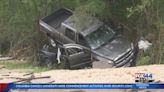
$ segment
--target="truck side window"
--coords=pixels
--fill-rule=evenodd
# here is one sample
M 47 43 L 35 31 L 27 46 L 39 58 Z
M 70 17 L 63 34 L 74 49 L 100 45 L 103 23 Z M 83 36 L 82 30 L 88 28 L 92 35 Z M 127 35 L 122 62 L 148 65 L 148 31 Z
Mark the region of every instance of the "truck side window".
M 75 40 L 75 32 L 70 29 L 66 28 L 65 35 L 72 40 Z
M 69 55 L 72 55 L 77 53 L 84 52 L 80 49 L 76 48 L 71 48 L 67 49 Z

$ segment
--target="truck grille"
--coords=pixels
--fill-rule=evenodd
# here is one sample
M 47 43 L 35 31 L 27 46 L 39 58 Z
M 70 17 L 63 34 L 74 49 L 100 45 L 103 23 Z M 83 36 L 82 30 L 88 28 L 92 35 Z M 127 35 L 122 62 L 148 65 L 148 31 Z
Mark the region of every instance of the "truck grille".
M 134 53 L 132 49 L 130 50 L 119 58 L 115 61 L 116 66 L 119 67 L 123 66 L 127 63 L 131 61 L 131 60 L 134 55 Z

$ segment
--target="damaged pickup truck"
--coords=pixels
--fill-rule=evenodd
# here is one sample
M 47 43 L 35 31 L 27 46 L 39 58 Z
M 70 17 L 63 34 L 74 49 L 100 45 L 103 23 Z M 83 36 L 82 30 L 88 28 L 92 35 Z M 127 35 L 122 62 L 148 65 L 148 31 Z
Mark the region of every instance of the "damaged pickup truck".
M 77 27 L 78 21 L 75 20 L 79 17 L 73 18 L 74 15 L 72 11 L 68 9 L 62 8 L 61 8 L 50 15 L 40 20 L 40 25 L 45 29 L 43 30 L 47 35 L 51 46 L 46 46 L 45 45 L 41 51 L 40 56 L 41 54 L 41 60 L 47 62 L 52 62 L 47 64 L 51 65 L 53 61 L 57 64 L 62 63 L 60 62 L 65 62 L 65 68 L 77 68 L 88 67 L 92 67 L 93 63 L 96 62 L 101 64 L 102 63 L 114 67 L 127 67 L 135 65 L 135 60 L 137 52 L 132 43 L 127 40 L 120 35 L 117 30 L 112 29 L 112 28 L 96 18 L 97 17 L 87 17 L 90 19 L 85 20 L 83 24 Z M 51 47 L 51 50 L 49 50 L 50 48 Z

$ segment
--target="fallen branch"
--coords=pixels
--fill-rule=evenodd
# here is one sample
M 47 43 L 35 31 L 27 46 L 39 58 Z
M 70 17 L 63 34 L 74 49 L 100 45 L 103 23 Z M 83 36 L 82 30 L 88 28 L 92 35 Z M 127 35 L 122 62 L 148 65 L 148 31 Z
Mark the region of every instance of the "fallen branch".
M 14 58 L 12 57 L 0 57 L 0 61 L 11 60 Z
M 6 68 L 4 67 L 6 66 L 2 66 L 1 68 L 0 66 L 0 69 Z
M 156 81 L 153 82 L 155 83 L 164 83 L 164 81 L 158 80 Z
M 32 75 L 34 73 L 32 72 L 30 73 L 25 74 L 22 76 Z
M 19 80 L 12 82 L 13 83 L 21 82 L 26 81 L 28 82 L 32 80 L 39 79 L 50 78 L 52 76 L 45 76 L 41 77 L 33 77 L 27 78 L 23 78 Z
M 49 82 L 48 83 L 48 84 L 53 83 L 56 81 L 54 80 Z
M 8 74 L 3 74 L 5 75 L 0 75 L 3 76 L 11 76 Z
M 3 78 L 0 78 L 0 80 L 3 80 Z
M 7 78 L 16 79 L 24 79 L 26 78 L 14 77 L 9 77 Z

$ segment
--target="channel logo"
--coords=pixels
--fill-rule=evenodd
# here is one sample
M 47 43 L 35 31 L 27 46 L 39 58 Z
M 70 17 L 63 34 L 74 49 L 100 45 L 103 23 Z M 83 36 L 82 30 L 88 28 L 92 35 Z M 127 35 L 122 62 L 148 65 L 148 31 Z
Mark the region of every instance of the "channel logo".
M 135 83 L 150 83 L 154 82 L 153 75 L 152 73 L 135 73 Z

